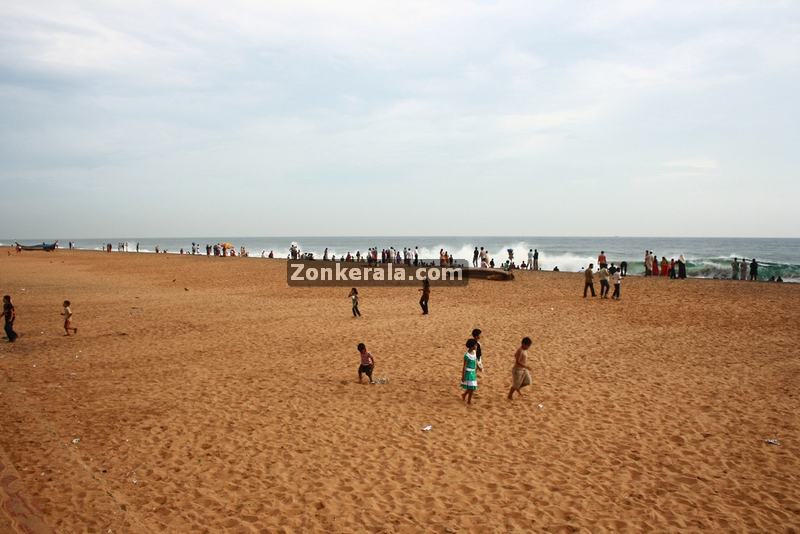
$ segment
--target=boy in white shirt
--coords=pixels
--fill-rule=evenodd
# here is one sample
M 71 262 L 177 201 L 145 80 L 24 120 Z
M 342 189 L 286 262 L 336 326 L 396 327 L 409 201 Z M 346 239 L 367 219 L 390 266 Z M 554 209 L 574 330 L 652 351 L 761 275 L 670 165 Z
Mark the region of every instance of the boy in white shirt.
M 621 284 L 621 275 L 620 270 L 616 270 L 612 276 L 614 287 L 614 291 L 611 299 L 615 299 L 619 300 L 621 296 L 620 294 Z

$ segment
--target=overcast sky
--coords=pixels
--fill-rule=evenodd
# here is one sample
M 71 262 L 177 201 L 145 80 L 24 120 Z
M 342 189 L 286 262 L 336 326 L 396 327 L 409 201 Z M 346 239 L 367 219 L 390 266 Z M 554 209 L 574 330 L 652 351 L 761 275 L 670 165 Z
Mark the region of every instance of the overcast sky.
M 516 1 L 288 2 L 267 1 L 48 2 L 0 2 L 0 234 L 3 238 L 225 235 L 473 235 L 800 236 L 800 3 L 793 1 Z

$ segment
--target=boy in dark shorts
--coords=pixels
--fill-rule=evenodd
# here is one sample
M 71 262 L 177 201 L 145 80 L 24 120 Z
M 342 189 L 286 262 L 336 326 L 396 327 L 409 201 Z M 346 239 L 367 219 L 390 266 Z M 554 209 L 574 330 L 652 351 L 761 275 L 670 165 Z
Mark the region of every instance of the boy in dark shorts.
M 361 361 L 358 369 L 359 383 L 362 383 L 364 373 L 368 377 L 370 385 L 374 383 L 372 377 L 374 366 L 374 359 L 370 352 L 368 352 L 364 343 L 358 343 L 357 349 L 360 354 Z

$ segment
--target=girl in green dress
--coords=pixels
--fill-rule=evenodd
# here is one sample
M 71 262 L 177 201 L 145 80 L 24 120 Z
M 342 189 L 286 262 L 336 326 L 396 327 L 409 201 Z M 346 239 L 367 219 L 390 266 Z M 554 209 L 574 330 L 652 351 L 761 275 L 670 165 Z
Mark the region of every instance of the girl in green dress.
M 471 404 L 471 400 L 474 392 L 477 388 L 477 368 L 476 347 L 477 343 L 474 338 L 470 338 L 466 343 L 467 351 L 464 355 L 463 361 L 461 386 L 464 390 L 462 398 L 467 404 Z

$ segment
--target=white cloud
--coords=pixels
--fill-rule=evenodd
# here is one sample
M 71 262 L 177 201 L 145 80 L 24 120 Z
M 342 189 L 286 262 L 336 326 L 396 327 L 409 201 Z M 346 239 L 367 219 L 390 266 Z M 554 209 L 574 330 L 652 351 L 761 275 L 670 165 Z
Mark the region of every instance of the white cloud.
M 142 179 L 157 188 L 160 168 L 177 184 L 202 175 L 208 184 L 223 175 L 232 185 L 270 183 L 269 195 L 292 194 L 297 183 L 314 183 L 319 194 L 333 194 L 334 184 L 348 179 L 366 185 L 361 190 L 369 197 L 389 180 L 479 182 L 486 176 L 524 192 L 546 192 L 580 180 L 631 178 L 636 190 L 654 198 L 660 181 L 699 178 L 709 181 L 729 179 L 731 157 L 747 153 L 753 169 L 769 173 L 774 184 L 787 184 L 798 166 L 797 157 L 787 149 L 772 157 L 748 148 L 766 134 L 786 141 L 797 137 L 796 127 L 787 117 L 797 116 L 796 93 L 800 60 L 800 7 L 791 2 L 658 2 L 654 0 L 575 2 L 478 1 L 406 2 L 233 1 L 223 4 L 208 0 L 137 3 L 25 1 L 0 5 L 0 179 L 67 176 L 77 182 L 102 167 L 102 180 L 128 188 Z M 548 183 L 523 183 L 518 177 L 546 175 Z M 753 106 L 762 92 L 769 92 L 769 105 Z M 581 217 L 569 216 L 568 225 L 580 225 Z

